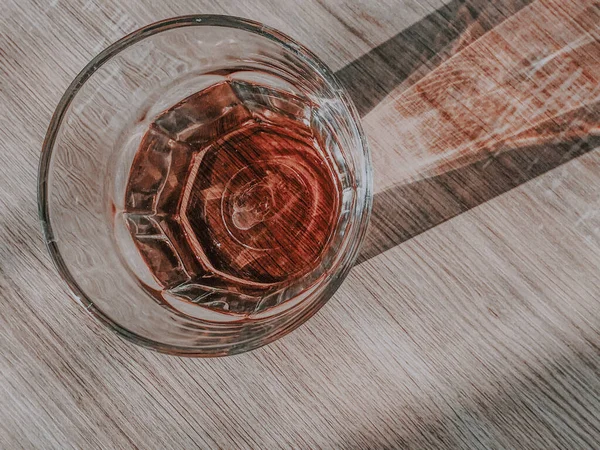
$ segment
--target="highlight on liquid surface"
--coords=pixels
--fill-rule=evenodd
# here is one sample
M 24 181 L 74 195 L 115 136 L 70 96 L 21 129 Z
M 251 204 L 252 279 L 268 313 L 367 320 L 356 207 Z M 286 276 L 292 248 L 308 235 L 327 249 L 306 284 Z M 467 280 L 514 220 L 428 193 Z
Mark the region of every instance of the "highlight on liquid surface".
M 125 208 L 121 215 L 140 255 L 159 287 L 158 299 L 186 314 L 196 315 L 197 305 L 222 313 L 245 316 L 264 310 L 282 301 L 281 292 L 318 267 L 338 224 L 341 200 L 340 180 L 325 147 L 332 138 L 318 122 L 317 106 L 304 98 L 260 85 L 237 81 L 225 81 L 198 92 L 158 115 L 148 128 L 135 155 L 125 190 Z

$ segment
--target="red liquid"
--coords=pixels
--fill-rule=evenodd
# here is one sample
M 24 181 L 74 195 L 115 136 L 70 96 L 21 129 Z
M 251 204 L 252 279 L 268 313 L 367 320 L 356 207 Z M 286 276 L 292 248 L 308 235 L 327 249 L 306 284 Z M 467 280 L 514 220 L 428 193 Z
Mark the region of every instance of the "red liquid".
M 318 266 L 337 225 L 341 199 L 339 181 L 322 149 L 320 138 L 307 124 L 311 109 L 310 105 L 295 96 L 249 84 L 224 82 L 197 93 L 164 112 L 151 124 L 135 156 L 126 189 L 125 215 L 128 227 L 140 253 L 155 279 L 163 289 L 187 301 L 223 311 L 253 312 L 262 297 L 282 289 Z

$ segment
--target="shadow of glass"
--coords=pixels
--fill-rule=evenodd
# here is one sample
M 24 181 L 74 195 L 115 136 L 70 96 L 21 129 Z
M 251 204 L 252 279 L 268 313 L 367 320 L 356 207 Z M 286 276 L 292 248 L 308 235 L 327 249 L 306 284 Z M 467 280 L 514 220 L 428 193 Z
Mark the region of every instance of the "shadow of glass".
M 395 186 L 375 194 L 371 223 L 357 265 L 423 232 L 553 169 L 591 150 L 600 144 L 600 138 L 583 134 L 576 136 L 553 130 L 552 123 L 548 128 L 549 133 L 556 131 L 556 135 L 534 140 L 535 144 L 522 145 L 513 143 L 495 151 L 494 155 L 457 169 L 430 178 Z M 350 93 L 360 113 L 363 117 L 383 100 L 386 95 L 403 83 L 409 86 L 433 70 L 449 58 L 533 2 L 533 0 L 503 0 L 492 2 L 485 0 L 454 0 L 379 46 L 339 71 L 337 75 Z M 598 105 L 594 104 L 580 115 L 598 119 Z M 577 113 L 565 116 L 564 121 L 573 121 L 579 118 Z
M 447 4 L 336 72 L 337 76 L 350 94 L 361 116 L 367 114 L 389 93 L 408 78 L 419 74 L 423 75 L 437 66 L 463 46 L 477 38 L 534 1 L 535 0 L 498 0 L 491 2 L 487 0 L 452 0 Z
M 440 175 L 409 184 L 396 186 L 375 195 L 370 227 L 357 262 L 359 264 L 448 220 L 516 187 L 600 146 L 600 137 L 589 137 L 534 146 L 506 149 L 498 155 Z

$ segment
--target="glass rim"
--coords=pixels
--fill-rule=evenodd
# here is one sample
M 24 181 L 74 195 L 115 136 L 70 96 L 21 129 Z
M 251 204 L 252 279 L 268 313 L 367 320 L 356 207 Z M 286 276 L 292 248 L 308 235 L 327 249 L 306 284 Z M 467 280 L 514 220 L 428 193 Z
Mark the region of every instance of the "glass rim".
M 70 295 L 94 318 L 120 336 L 136 344 L 162 353 L 179 356 L 205 357 L 229 355 L 255 349 L 274 341 L 294 330 L 317 312 L 333 295 L 351 268 L 364 238 L 372 207 L 372 170 L 370 162 L 370 151 L 361 124 L 359 115 L 352 101 L 329 67 L 324 63 L 314 53 L 285 34 L 259 22 L 233 16 L 221 15 L 200 14 L 174 17 L 149 24 L 134 31 L 111 44 L 90 60 L 74 79 L 63 94 L 52 116 L 42 147 L 39 164 L 37 190 L 38 214 L 45 244 L 52 261 L 60 276 L 67 285 Z M 352 256 L 334 271 L 332 278 L 323 289 L 320 301 L 316 301 L 282 329 L 269 334 L 262 335 L 253 340 L 237 344 L 245 344 L 245 348 L 236 352 L 226 351 L 236 348 L 236 342 L 218 346 L 211 346 L 209 351 L 204 351 L 198 347 L 167 344 L 135 333 L 122 326 L 107 315 L 87 296 L 67 266 L 59 249 L 52 228 L 49 209 L 48 192 L 48 178 L 56 139 L 68 109 L 80 89 L 94 73 L 115 55 L 148 37 L 173 29 L 208 26 L 238 29 L 262 36 L 297 54 L 311 64 L 335 90 L 347 107 L 366 159 L 364 206 L 357 224 L 358 232 L 352 244 L 345 250 Z

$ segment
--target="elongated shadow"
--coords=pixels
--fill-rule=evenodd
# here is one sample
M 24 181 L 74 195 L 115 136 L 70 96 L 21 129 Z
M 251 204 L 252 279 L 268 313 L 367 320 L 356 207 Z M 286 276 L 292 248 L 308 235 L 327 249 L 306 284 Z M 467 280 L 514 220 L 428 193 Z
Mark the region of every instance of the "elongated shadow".
M 375 107 L 387 95 L 416 71 L 421 70 L 430 71 L 452 54 L 458 40 L 472 40 L 495 27 L 503 21 L 534 1 L 530 0 L 453 0 L 447 4 L 336 72 L 337 76 L 350 94 L 361 116 L 365 115 Z
M 374 196 L 374 204 L 370 228 L 357 263 L 361 263 L 446 221 L 557 167 L 593 149 L 600 144 L 600 138 L 585 137 L 515 148 L 505 148 L 498 155 L 441 175 L 408 184 L 395 186 Z M 361 115 L 366 115 L 389 93 L 409 78 L 416 81 L 434 69 L 459 50 L 525 7 L 534 0 L 454 0 L 337 72 L 339 78 L 350 93 Z
M 551 170 L 600 146 L 600 137 L 589 137 L 562 142 L 511 149 L 507 149 L 498 155 L 441 175 L 404 185 L 396 186 L 375 195 L 370 227 L 357 262 L 359 264 L 448 220 Z

